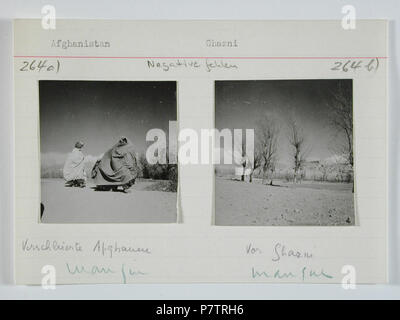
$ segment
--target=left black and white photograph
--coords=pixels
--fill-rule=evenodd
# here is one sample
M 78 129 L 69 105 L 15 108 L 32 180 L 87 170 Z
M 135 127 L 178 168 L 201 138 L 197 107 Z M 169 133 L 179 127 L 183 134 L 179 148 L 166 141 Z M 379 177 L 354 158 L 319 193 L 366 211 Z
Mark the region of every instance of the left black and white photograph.
M 177 219 L 177 203 L 178 173 L 176 145 L 177 98 L 175 81 L 75 81 L 39 80 L 41 192 L 40 219 L 41 223 L 175 223 Z

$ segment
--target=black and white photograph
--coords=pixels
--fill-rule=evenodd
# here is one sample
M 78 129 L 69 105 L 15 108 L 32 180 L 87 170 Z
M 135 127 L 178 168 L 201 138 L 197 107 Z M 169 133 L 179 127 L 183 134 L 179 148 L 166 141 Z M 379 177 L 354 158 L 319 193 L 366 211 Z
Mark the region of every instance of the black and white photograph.
M 319 80 L 265 80 L 215 81 L 215 126 L 219 133 L 220 151 L 222 160 L 215 165 L 215 224 L 229 226 L 355 226 L 353 139 L 353 88 L 352 79 L 323 79 Z M 222 134 L 227 128 L 231 131 L 231 135 Z M 234 130 L 241 133 L 240 140 Z
M 169 141 L 169 130 L 176 127 L 177 114 L 176 81 L 73 81 L 39 80 L 41 186 L 40 219 L 42 223 L 175 223 L 177 219 L 177 198 L 178 170 L 176 160 L 176 148 Z

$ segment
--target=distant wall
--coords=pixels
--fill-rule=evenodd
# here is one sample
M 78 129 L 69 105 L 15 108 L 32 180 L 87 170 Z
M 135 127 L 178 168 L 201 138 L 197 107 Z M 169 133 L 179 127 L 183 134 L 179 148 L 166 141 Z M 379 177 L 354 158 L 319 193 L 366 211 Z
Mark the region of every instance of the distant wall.
M 313 165 L 309 165 L 305 166 L 299 174 L 303 180 L 321 181 L 336 182 L 352 182 L 354 178 L 353 170 L 350 166 L 343 164 L 338 164 L 326 165 L 317 164 Z M 288 168 L 286 169 L 278 169 L 273 172 L 272 177 L 274 179 L 289 181 L 294 181 L 294 173 L 293 169 Z M 235 166 L 228 167 L 216 166 L 215 171 L 216 176 L 221 177 L 235 177 Z M 257 168 L 253 174 L 253 178 L 263 178 L 263 173 L 261 168 Z M 267 179 L 271 179 L 271 174 L 269 171 Z

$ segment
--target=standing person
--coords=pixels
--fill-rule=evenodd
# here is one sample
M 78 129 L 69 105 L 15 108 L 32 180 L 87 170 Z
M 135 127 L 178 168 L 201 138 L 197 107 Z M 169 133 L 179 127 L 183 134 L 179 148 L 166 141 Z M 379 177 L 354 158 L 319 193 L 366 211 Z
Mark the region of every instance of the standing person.
M 65 186 L 72 187 L 79 187 L 83 188 L 86 184 L 86 175 L 84 169 L 85 158 L 81 150 L 83 149 L 84 143 L 80 141 L 75 143 L 75 147 L 72 151 L 68 156 L 65 163 L 63 170 L 63 175 L 66 182 Z
M 242 157 L 241 162 L 242 170 L 241 181 L 245 181 L 246 176 L 249 176 L 249 182 L 252 182 L 252 166 L 251 162 L 249 158 L 245 153 Z

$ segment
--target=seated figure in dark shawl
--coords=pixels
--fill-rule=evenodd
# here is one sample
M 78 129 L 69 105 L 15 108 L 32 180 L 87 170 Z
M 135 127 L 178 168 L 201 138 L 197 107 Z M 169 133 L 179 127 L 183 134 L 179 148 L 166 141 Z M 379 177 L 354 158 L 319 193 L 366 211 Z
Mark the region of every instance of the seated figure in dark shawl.
M 136 156 L 132 145 L 126 137 L 122 137 L 114 146 L 105 153 L 101 159 L 97 161 L 92 171 L 92 177 L 96 185 L 98 190 L 117 190 L 120 185 L 125 193 L 134 184 L 138 174 L 138 166 Z

